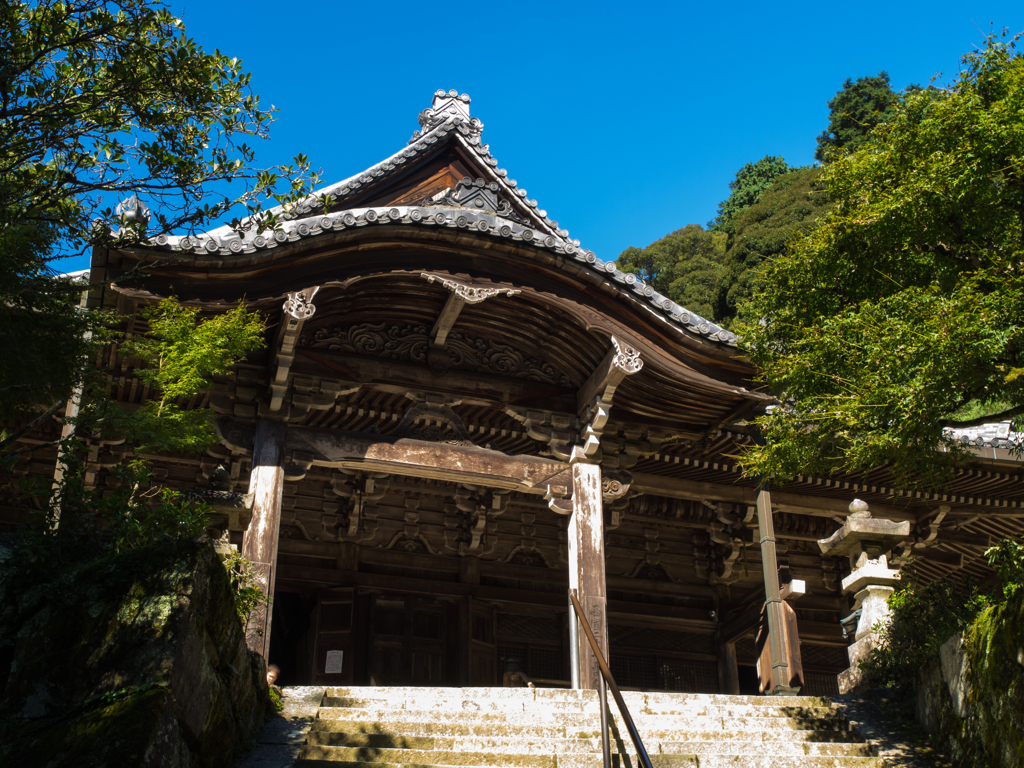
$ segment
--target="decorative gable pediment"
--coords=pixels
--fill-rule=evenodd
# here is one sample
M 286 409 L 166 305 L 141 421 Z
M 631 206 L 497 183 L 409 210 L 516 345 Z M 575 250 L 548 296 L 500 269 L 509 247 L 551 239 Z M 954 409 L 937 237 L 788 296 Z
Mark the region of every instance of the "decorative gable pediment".
M 613 289 L 639 299 L 671 325 L 708 340 L 735 346 L 737 336 L 670 300 L 632 274 L 620 272 L 613 261 L 605 262 L 584 248 L 553 220 L 498 163 L 481 139 L 482 121 L 469 115 L 470 96 L 440 89 L 434 95 L 432 106 L 419 114 L 420 130 L 415 132 L 408 146 L 359 174 L 321 189 L 289 211 L 281 213 L 281 223 L 273 233 L 240 232 L 226 226 L 200 236 L 156 236 L 155 246 L 215 259 L 234 255 L 243 257 L 317 237 L 332 236 L 352 228 L 384 225 L 461 229 L 546 250 L 577 263 L 614 285 Z
M 426 206 L 435 205 L 444 205 L 491 212 L 499 216 L 525 225 L 529 223 L 527 219 L 515 214 L 509 201 L 502 198 L 499 185 L 495 182 L 485 182 L 483 178 L 472 179 L 466 176 L 459 181 L 454 190 L 447 189 L 421 201 L 420 205 Z

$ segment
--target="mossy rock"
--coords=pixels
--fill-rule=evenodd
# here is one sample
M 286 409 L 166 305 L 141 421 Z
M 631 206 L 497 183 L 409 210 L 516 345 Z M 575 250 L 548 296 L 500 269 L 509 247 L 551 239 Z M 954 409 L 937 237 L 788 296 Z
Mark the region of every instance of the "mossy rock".
M 947 658 L 948 668 L 942 666 L 938 659 L 922 671 L 918 686 L 917 720 L 930 731 L 937 734 L 956 765 L 965 767 L 984 766 L 988 768 L 1020 768 L 1024 747 L 1024 590 L 1020 590 L 1004 602 L 990 606 L 980 613 L 963 634 L 952 637 L 941 652 L 955 654 Z
M 1024 588 L 1004 602 L 990 607 L 981 613 L 965 634 L 965 649 L 969 663 L 971 687 L 969 697 L 971 716 L 965 725 L 976 743 L 984 746 L 984 756 L 995 766 L 1019 766 L 1024 750 Z
M 252 741 L 262 724 L 267 696 L 263 660 L 246 648 L 243 626 L 237 616 L 229 576 L 211 544 L 207 541 L 157 545 L 98 560 L 60 579 L 60 588 L 40 587 L 18 597 L 13 610 L 9 599 L 0 624 L 0 646 L 14 641 L 14 662 L 0 706 L 0 716 L 13 721 L 50 721 L 63 737 L 65 717 L 84 703 L 116 691 L 149 689 L 156 684 L 171 708 L 175 729 L 146 733 L 175 734 L 185 766 L 228 766 L 243 746 Z M 105 716 L 120 719 L 121 704 Z M 118 765 L 161 765 L 165 762 L 142 762 Z M 68 722 L 68 729 L 85 727 Z M 167 760 L 178 753 L 169 748 Z
M 175 714 L 174 703 L 168 690 L 161 686 L 127 693 L 112 702 L 99 701 L 79 709 L 66 718 L 47 718 L 19 723 L 8 722 L 0 752 L 0 764 L 57 768 L 125 768 L 137 766 L 151 766 L 155 768 L 189 768 L 192 764 L 191 756 L 182 739 Z

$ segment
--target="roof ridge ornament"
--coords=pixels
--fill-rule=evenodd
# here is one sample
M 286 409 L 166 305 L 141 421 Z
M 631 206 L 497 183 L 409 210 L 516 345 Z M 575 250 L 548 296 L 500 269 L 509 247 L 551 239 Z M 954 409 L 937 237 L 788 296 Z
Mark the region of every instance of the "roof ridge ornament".
M 423 200 L 420 204 L 426 206 L 442 203 L 450 206 L 477 209 L 493 212 L 499 216 L 526 225 L 531 224 L 528 220 L 519 216 L 514 213 L 510 202 L 499 197 L 499 185 L 496 181 L 486 182 L 483 178 L 472 179 L 466 175 L 457 183 L 456 188 Z
M 137 193 L 133 193 L 127 199 L 120 201 L 115 210 L 122 228 L 135 228 L 142 232 L 148 227 L 151 217 L 151 212 L 148 206 L 142 202 Z
M 479 119 L 471 117 L 469 107 L 471 100 L 467 93 L 460 94 L 454 89 L 447 91 L 440 89 L 434 93 L 431 107 L 420 112 L 419 119 L 420 130 L 415 131 L 408 144 L 413 144 L 424 135 L 447 121 L 452 120 L 467 127 L 471 136 L 479 137 L 483 128 L 483 124 Z

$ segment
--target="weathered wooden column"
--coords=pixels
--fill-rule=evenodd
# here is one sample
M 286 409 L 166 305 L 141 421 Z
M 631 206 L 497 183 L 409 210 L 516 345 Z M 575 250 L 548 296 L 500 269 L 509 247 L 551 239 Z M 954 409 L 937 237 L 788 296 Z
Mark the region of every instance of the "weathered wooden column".
M 611 459 L 603 456 L 601 437 L 608 422 L 615 392 L 624 379 L 639 372 L 643 366 L 639 350 L 611 336 L 611 348 L 577 393 L 577 410 L 584 427 L 579 436 L 580 440 L 564 457 L 569 460 L 572 476 L 572 511 L 568 529 L 570 588 L 574 590 L 604 657 L 610 663 L 606 614 L 607 596 L 605 564 L 604 519 L 601 461 Z M 601 674 L 585 633 L 579 630 L 578 635 L 580 688 L 598 690 Z M 622 497 L 628 490 L 619 487 L 617 491 L 609 490 L 609 499 Z M 561 451 L 552 444 L 554 456 L 562 457 Z
M 740 689 L 735 641 L 733 642 L 719 642 L 718 664 L 719 692 L 723 694 L 740 694 Z
M 574 590 L 604 656 L 608 659 L 608 636 L 606 615 L 607 595 L 605 564 L 604 524 L 601 473 L 600 465 L 576 461 L 572 465 L 573 494 L 571 515 L 568 528 L 568 543 L 570 588 Z M 584 631 L 578 631 L 578 642 L 580 665 L 580 688 L 597 690 L 600 671 Z
M 284 423 L 263 418 L 258 422 L 254 436 L 252 468 L 249 491 L 253 496 L 253 514 L 243 539 L 242 554 L 255 566 L 259 588 L 271 599 L 273 595 L 279 536 L 283 482 L 284 441 L 286 428 Z M 272 611 L 272 603 L 253 610 L 246 628 L 247 646 L 267 658 L 269 651 Z

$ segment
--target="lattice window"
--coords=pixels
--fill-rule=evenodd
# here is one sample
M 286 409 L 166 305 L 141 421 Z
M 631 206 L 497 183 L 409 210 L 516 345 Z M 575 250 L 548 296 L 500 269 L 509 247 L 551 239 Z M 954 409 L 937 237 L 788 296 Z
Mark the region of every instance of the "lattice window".
M 527 674 L 532 678 L 538 678 L 550 680 L 557 680 L 562 679 L 562 654 L 560 649 L 533 647 L 529 647 L 529 668 Z
M 558 618 L 552 617 L 544 617 L 499 613 L 497 621 L 497 632 L 500 637 L 517 637 L 530 638 L 555 643 L 560 642 L 560 630 Z
M 696 693 L 719 693 L 717 665 L 711 662 L 699 662 L 663 659 L 659 659 L 659 676 L 662 690 Z
M 697 662 L 666 658 L 653 655 L 640 656 L 613 654 L 611 658 L 611 667 L 613 675 L 620 686 L 650 690 L 662 690 L 692 693 L 719 693 L 717 666 L 712 662 Z
M 499 674 L 503 674 L 506 668 L 506 663 L 510 658 L 518 659 L 518 669 L 529 675 L 528 665 L 529 657 L 529 650 L 527 646 L 523 645 L 498 645 L 497 648 L 499 663 Z
M 738 663 L 751 665 L 756 663 L 756 651 L 754 638 L 748 636 L 736 641 L 736 653 Z
M 499 673 L 503 674 L 506 668 L 506 660 L 512 658 L 518 659 L 518 669 L 523 672 L 529 677 L 550 680 L 563 680 L 563 665 L 562 652 L 560 648 L 515 644 L 517 645 L 506 645 L 497 646 L 499 662 Z
M 801 695 L 816 696 L 824 696 L 839 695 L 838 679 L 836 675 L 821 674 L 815 673 L 805 673 L 804 678 L 804 684 L 800 691 Z
M 801 658 L 804 665 L 831 668 L 841 670 L 849 667 L 849 660 L 847 651 L 845 647 L 801 644 Z
M 654 689 L 658 687 L 657 660 L 655 656 L 627 656 L 611 653 L 610 665 L 612 673 L 618 685 L 631 688 Z
M 609 628 L 609 641 L 612 647 L 627 648 L 638 648 L 665 651 L 687 653 L 715 654 L 714 635 L 689 633 L 663 629 L 657 629 L 611 624 Z

